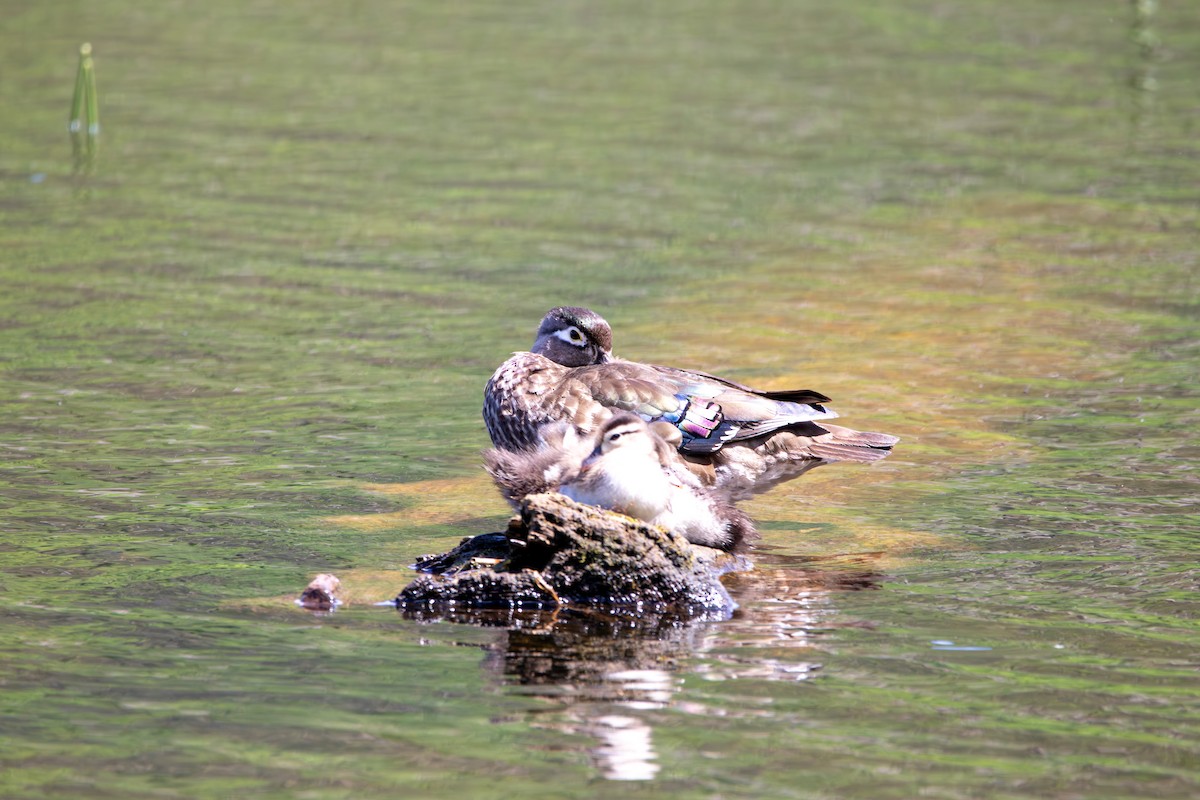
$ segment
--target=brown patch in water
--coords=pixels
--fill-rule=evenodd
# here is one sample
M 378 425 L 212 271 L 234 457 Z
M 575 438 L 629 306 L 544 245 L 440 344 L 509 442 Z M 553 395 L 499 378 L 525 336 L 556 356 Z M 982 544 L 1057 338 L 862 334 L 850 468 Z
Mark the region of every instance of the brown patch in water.
M 401 527 L 447 524 L 493 515 L 499 516 L 505 514 L 508 508 L 500 498 L 487 475 L 481 471 L 461 478 L 390 484 L 374 483 L 361 485 L 362 490 L 399 499 L 405 505 L 401 510 L 379 514 L 343 515 L 330 517 L 325 520 L 335 525 L 372 532 Z

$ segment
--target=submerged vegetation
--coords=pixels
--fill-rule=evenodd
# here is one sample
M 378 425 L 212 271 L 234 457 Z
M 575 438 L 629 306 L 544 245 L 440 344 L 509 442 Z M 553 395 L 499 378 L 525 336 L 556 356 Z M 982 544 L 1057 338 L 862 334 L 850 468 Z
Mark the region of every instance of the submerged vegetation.
M 74 153 L 74 162 L 76 171 L 87 171 L 94 165 L 100 131 L 99 114 L 99 101 L 96 87 L 95 72 L 91 43 L 84 43 L 80 48 L 80 55 L 68 126 Z

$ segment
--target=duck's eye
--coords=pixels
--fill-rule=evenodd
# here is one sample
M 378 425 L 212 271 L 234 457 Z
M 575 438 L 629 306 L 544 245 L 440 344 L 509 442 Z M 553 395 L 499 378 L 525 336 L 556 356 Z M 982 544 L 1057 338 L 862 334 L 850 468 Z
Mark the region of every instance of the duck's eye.
M 608 439 L 610 442 L 614 442 L 618 440 L 623 435 L 619 432 L 614 432 L 609 434 Z
M 560 329 L 554 332 L 554 336 L 576 347 L 582 347 L 586 345 L 587 341 L 586 337 L 579 328 L 572 326 L 565 329 Z

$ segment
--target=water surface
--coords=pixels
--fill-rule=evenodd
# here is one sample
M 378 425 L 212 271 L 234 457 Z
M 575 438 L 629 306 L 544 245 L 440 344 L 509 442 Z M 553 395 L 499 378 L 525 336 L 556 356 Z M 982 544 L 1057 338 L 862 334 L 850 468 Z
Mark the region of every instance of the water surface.
M 0 584 L 8 604 L 0 636 L 0 794 L 9 797 L 415 797 L 1184 798 L 1200 793 L 1197 443 L 1200 10 L 1183 3 L 1014 2 L 981 8 L 924 2 L 619 4 L 126 3 L 12 3 L 0 21 Z M 552 304 L 592 305 L 614 323 L 620 355 L 705 369 L 769 388 L 808 386 L 831 395 L 848 425 L 900 434 L 903 446 L 881 465 L 824 467 L 749 504 L 765 535 L 754 572 L 730 577 L 736 617 L 682 624 L 581 614 L 411 618 L 372 604 L 403 587 L 413 558 L 505 524 L 506 508 L 479 471 L 481 385 Z M 93 43 L 103 126 L 94 163 L 75 164 L 65 128 L 79 44 Z M 334 615 L 312 616 L 291 599 L 319 571 L 341 575 L 351 601 Z

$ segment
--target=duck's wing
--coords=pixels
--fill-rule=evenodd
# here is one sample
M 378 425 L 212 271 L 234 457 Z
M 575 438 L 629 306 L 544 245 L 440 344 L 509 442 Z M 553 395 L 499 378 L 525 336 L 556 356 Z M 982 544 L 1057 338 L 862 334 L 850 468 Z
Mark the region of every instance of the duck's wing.
M 696 370 L 685 370 L 677 368 L 653 365 L 653 369 L 665 375 L 679 375 L 685 380 L 689 380 L 717 384 L 744 392 L 773 400 L 809 404 L 821 404 L 830 402 L 831 398 L 821 393 L 809 389 L 787 390 L 761 390 L 727 379 Z
M 570 382 L 577 390 L 586 394 L 586 399 L 608 409 L 619 409 L 637 414 L 648 422 L 665 422 L 679 429 L 682 440 L 678 446 L 682 452 L 709 453 L 718 449 L 738 432 L 741 424 L 725 418 L 719 405 L 703 396 L 712 393 L 703 384 L 660 374 L 653 366 L 620 360 L 573 369 Z M 582 398 L 576 401 L 586 405 Z
M 700 397 L 719 403 L 726 418 L 742 423 L 743 430 L 735 439 L 747 438 L 797 422 L 835 418 L 839 415 L 823 406 L 831 399 L 822 394 L 808 389 L 764 391 L 701 372 L 653 365 L 653 370 L 668 384 L 691 397 Z
M 682 434 L 681 451 L 696 454 L 714 452 L 728 442 L 760 435 L 799 422 L 833 418 L 838 415 L 820 405 L 829 398 L 808 390 L 791 390 L 780 392 L 759 392 L 748 387 L 703 373 L 620 360 L 574 369 L 571 378 L 585 389 L 595 401 L 605 406 L 631 411 L 652 422 L 662 420 L 677 426 Z

